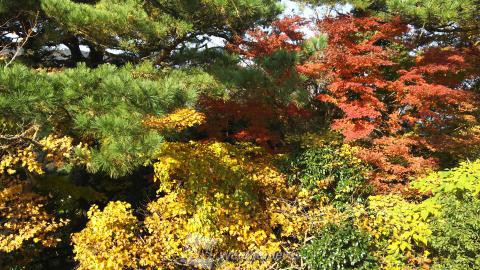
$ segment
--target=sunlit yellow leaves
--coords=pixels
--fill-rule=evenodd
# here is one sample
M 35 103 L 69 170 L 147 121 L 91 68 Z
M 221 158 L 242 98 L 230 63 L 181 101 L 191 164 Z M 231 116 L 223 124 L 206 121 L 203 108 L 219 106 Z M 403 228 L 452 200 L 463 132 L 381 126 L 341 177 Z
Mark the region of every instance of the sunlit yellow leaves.
M 287 185 L 285 178 L 273 165 L 274 156 L 266 153 L 260 148 L 250 144 L 204 143 L 191 142 L 187 143 L 165 143 L 158 152 L 157 161 L 154 165 L 155 180 L 159 185 L 159 197 L 147 205 L 144 219 L 141 224 L 133 218 L 128 207 L 121 203 L 109 204 L 101 213 L 94 207 L 89 214 L 90 219 L 86 229 L 74 236 L 76 257 L 83 269 L 93 268 L 100 263 L 105 264 L 113 250 L 120 252 L 113 257 L 130 258 L 135 261 L 128 265 L 120 259 L 114 260 L 122 263 L 118 269 L 125 267 L 153 269 L 162 269 L 172 267 L 181 261 L 184 266 L 203 268 L 206 263 L 216 269 L 267 269 L 271 264 L 273 255 L 282 250 L 294 251 L 303 238 L 313 234 L 326 224 L 339 221 L 343 218 L 334 207 L 322 205 L 312 199 L 313 195 L 307 190 Z M 234 260 L 222 257 L 225 253 L 234 254 L 239 258 Z M 121 235 L 126 240 L 121 243 L 114 239 Z M 96 241 L 105 242 L 109 238 L 109 244 L 96 245 Z M 264 259 L 254 258 L 245 254 L 256 254 Z M 136 229 L 128 229 L 136 224 Z M 124 227 L 124 220 L 128 221 Z
M 74 245 L 75 258 L 79 263 L 79 269 L 102 269 L 109 270 L 122 269 L 127 267 L 134 268 L 138 267 L 137 261 L 133 258 L 138 247 L 134 233 L 135 227 L 137 224 L 137 220 L 133 215 L 129 204 L 120 202 L 110 202 L 103 211 L 99 211 L 97 206 L 92 206 L 88 213 L 89 221 L 85 229 L 78 233 L 74 234 L 72 238 Z
M 231 145 L 224 143 L 191 143 L 166 143 L 159 153 L 158 162 L 154 164 L 155 172 L 155 180 L 159 182 L 161 191 L 168 192 L 175 190 L 175 204 L 182 201 L 184 226 L 180 231 L 188 231 L 187 235 L 196 235 L 197 239 L 208 238 L 209 247 L 213 253 L 224 251 L 256 252 L 271 255 L 278 251 L 288 237 L 294 238 L 303 237 L 306 232 L 314 230 L 333 220 L 337 213 L 333 208 L 323 207 L 313 202 L 312 195 L 307 190 L 300 191 L 299 187 L 290 187 L 286 184 L 285 177 L 276 170 L 272 163 L 274 157 L 265 153 L 261 148 L 248 144 Z M 180 235 L 169 239 L 181 239 Z M 185 243 L 178 243 L 179 248 Z M 193 254 L 183 256 L 200 256 Z
M 163 117 L 157 117 L 151 116 L 143 123 L 147 126 L 158 129 L 163 130 L 171 130 L 180 131 L 190 127 L 204 123 L 205 119 L 205 115 L 196 111 L 192 109 L 186 108 L 182 108 L 184 109 L 179 109 Z
M 443 195 L 452 194 L 463 196 L 465 195 L 470 196 L 478 196 L 480 193 L 480 159 L 472 162 L 469 161 L 463 162 L 457 167 L 449 170 L 434 172 L 412 183 L 412 187 L 413 187 L 424 193 L 430 193 L 435 196 L 432 198 L 440 201 Z
M 37 156 L 33 150 L 33 146 L 29 146 L 22 149 L 18 149 L 14 154 L 10 154 L 4 155 L 0 161 L 0 173 L 6 172 L 9 174 L 15 174 L 16 172 L 15 167 L 24 167 L 27 171 L 39 174 L 43 174 L 42 166 L 37 160 Z
M 11 252 L 20 249 L 26 242 L 31 240 L 35 243 L 39 243 L 47 247 L 56 245 L 59 240 L 52 234 L 67 223 L 65 220 L 57 220 L 48 214 L 45 210 L 43 204 L 47 199 L 26 190 L 26 185 L 18 180 L 10 177 L 11 178 L 0 178 L 0 187 L 4 187 L 0 191 L 0 232 L 0 252 Z
M 424 255 L 427 245 L 427 239 L 431 234 L 431 230 L 428 222 L 433 210 L 429 205 L 411 203 L 397 195 L 381 195 L 370 197 L 367 209 L 359 208 L 356 209 L 357 225 L 370 233 L 374 237 L 376 245 L 380 250 L 384 265 L 388 269 L 403 269 L 409 261 L 425 259 Z
M 77 145 L 73 145 L 73 139 L 69 137 L 58 137 L 54 135 L 48 135 L 48 136 L 39 141 L 39 142 L 42 147 L 42 151 L 46 154 L 45 158 L 45 162 L 53 162 L 57 167 L 61 167 L 67 161 L 73 164 L 84 164 L 88 161 L 90 154 L 88 147 L 88 145 L 81 143 Z
M 88 160 L 90 159 L 90 151 L 87 145 L 81 143 L 77 145 L 73 145 L 73 139 L 69 137 L 58 137 L 53 135 L 49 135 L 41 140 L 37 143 L 11 150 L 10 152 L 2 156 L 0 160 L 0 174 L 5 172 L 11 175 L 17 173 L 16 168 L 22 168 L 30 172 L 38 174 L 43 174 L 44 172 L 43 168 L 46 163 L 58 167 L 62 167 L 65 163 L 72 164 L 88 164 Z

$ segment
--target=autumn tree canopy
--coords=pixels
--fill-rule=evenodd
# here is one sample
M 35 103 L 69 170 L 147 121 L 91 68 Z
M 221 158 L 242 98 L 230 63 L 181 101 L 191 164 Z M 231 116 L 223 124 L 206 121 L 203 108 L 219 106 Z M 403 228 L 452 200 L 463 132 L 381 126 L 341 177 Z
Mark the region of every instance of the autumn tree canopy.
M 477 0 L 459 1 L 428 0 L 345 1 L 203 0 L 192 1 L 136 0 L 76 0 L 0 1 L 0 269 L 420 269 L 478 269 L 480 194 L 480 126 L 479 122 L 480 61 L 480 4 Z M 308 18 L 308 12 L 289 13 L 292 4 L 317 14 Z

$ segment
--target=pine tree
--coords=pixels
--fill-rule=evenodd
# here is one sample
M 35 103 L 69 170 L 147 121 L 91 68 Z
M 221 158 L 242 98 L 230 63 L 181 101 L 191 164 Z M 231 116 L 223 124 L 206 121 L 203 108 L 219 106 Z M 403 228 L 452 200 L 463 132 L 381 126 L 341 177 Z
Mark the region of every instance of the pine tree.
M 61 61 L 52 58 L 52 47 L 60 45 L 68 46 L 70 55 L 63 64 L 74 65 L 78 62 L 87 62 L 94 67 L 105 62 L 119 63 L 136 62 L 148 58 L 158 63 L 167 62 L 176 49 L 204 41 L 212 36 L 231 41 L 234 35 L 241 34 L 251 27 L 270 22 L 280 11 L 282 7 L 273 0 L 264 1 L 251 0 L 220 1 L 216 0 L 204 1 L 127 0 L 123 1 L 109 0 L 94 1 L 43 0 L 39 1 L 22 1 L 18 2 L 0 1 L 0 13 L 6 22 L 0 22 L 5 34 L 25 32 L 21 28 L 27 18 L 39 17 L 35 29 L 35 37 L 25 46 L 32 49 L 32 55 L 28 57 L 35 65 L 58 65 Z M 4 35 L 5 44 L 15 41 L 15 37 Z M 88 46 L 89 52 L 87 57 L 85 50 L 81 46 Z
M 70 219 L 72 224 L 81 224 L 83 209 L 88 209 L 90 203 L 113 197 L 131 197 L 134 192 L 126 190 L 133 186 L 149 192 L 148 175 L 145 168 L 164 142 L 173 138 L 176 131 L 161 129 L 151 125 L 152 121 L 158 123 L 166 119 L 184 121 L 181 117 L 199 116 L 195 109 L 198 95 L 225 92 L 226 86 L 222 68 L 213 68 L 210 64 L 232 59 L 228 68 L 234 68 L 240 59 L 228 55 L 220 41 L 216 49 L 208 49 L 210 39 L 216 38 L 229 42 L 236 36 L 243 36 L 248 29 L 270 23 L 282 9 L 277 0 L 200 0 L 196 1 L 130 0 L 66 0 L 14 1 L 0 0 L 0 178 L 0 193 L 8 195 L 12 198 L 8 205 L 0 205 L 6 212 L 24 208 L 24 201 L 30 205 L 35 203 L 36 193 L 47 195 L 39 208 L 55 216 Z M 57 228 L 53 218 L 44 222 L 24 209 L 25 220 L 14 219 L 0 222 L 1 235 L 5 235 L 6 246 L 15 245 L 15 253 L 0 251 L 0 268 L 23 265 L 27 268 L 38 268 L 41 262 L 45 268 L 58 267 L 58 261 L 73 263 L 71 257 L 60 258 L 59 254 L 71 253 L 68 239 L 73 225 L 59 231 L 55 236 L 64 235 L 64 246 L 45 252 L 41 236 L 30 233 L 16 238 L 16 232 L 7 228 L 33 227 L 39 220 L 53 232 Z M 38 252 L 55 253 L 53 260 L 43 261 Z M 19 181 L 24 189 L 11 191 Z M 29 257 L 33 259 L 21 261 L 16 257 Z M 61 182 L 51 180 L 62 176 Z M 56 245 L 59 238 L 53 238 Z
M 162 140 L 161 135 L 142 124 L 148 115 L 160 116 L 180 107 L 191 106 L 196 94 L 215 87 L 215 79 L 200 70 L 157 70 L 147 64 L 139 66 L 127 65 L 121 69 L 110 65 L 103 65 L 94 70 L 81 65 L 76 68 L 58 72 L 35 71 L 19 65 L 15 65 L 0 72 L 0 86 L 6 90 L 0 93 L 0 105 L 3 117 L 10 122 L 23 124 L 22 129 L 35 125 L 39 126 L 42 134 L 54 133 L 71 136 L 77 140 L 88 143 L 94 147 L 91 165 L 94 171 L 100 170 L 115 176 L 121 176 L 147 161 L 150 154 L 158 147 Z
M 452 45 L 477 45 L 480 40 L 480 2 L 476 0 L 401 0 L 301 0 L 301 2 L 305 2 L 315 5 L 322 5 L 349 4 L 353 6 L 353 12 L 357 14 L 368 14 L 373 15 L 387 19 L 399 16 L 405 22 L 415 27 L 414 35 L 418 42 L 424 45 L 434 41 Z
M 77 141 L 88 143 L 92 148 L 91 170 L 105 172 L 115 177 L 124 175 L 146 162 L 162 141 L 162 135 L 141 124 L 149 115 L 158 117 L 181 107 L 193 107 L 195 98 L 200 94 L 223 89 L 215 78 L 191 64 L 197 54 L 205 50 L 202 46 L 211 36 L 233 41 L 234 37 L 243 35 L 247 29 L 270 21 L 280 12 L 280 6 L 274 1 L 245 0 L 227 1 L 149 1 L 131 0 L 121 1 L 111 0 L 91 1 L 43 0 L 39 1 L 23 1 L 16 4 L 10 1 L 0 1 L 0 12 L 6 20 L 3 26 L 2 46 L 5 65 L 0 71 L 0 108 L 3 112 L 1 121 L 10 125 L 2 131 L 8 139 L 20 135 L 34 126 L 39 130 L 29 140 L 36 141 L 46 134 L 52 133 L 71 136 Z M 61 45 L 67 46 L 69 53 L 62 56 L 57 48 Z M 190 58 L 182 57 L 186 50 L 193 51 Z M 88 55 L 80 49 L 87 45 L 89 50 Z M 72 69 L 58 69 L 65 66 L 78 66 Z M 48 68 L 45 70 L 34 70 L 28 67 Z M 104 63 L 111 63 L 124 67 L 118 68 Z M 16 123 L 23 123 L 19 126 L 11 127 Z M 13 64 L 20 61 L 24 66 Z

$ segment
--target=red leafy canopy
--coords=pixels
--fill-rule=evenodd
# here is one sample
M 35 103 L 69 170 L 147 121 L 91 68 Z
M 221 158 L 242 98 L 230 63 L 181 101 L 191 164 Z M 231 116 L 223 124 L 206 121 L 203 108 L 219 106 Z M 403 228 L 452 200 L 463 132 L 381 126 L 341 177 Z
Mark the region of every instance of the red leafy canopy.
M 425 127 L 435 125 L 450 118 L 453 111 L 464 101 L 468 100 L 468 93 L 453 89 L 437 78 L 445 78 L 445 73 L 458 73 L 462 67 L 463 55 L 454 53 L 441 61 L 429 61 L 428 58 L 434 54 L 428 51 L 416 59 L 412 59 L 413 67 L 402 69 L 399 64 L 392 60 L 400 52 L 391 45 L 400 44 L 400 36 L 409 29 L 397 19 L 392 22 L 384 23 L 375 18 L 368 17 L 358 18 L 351 16 L 343 16 L 335 18 L 328 18 L 320 21 L 318 25 L 329 37 L 328 48 L 297 67 L 298 71 L 311 78 L 328 81 L 325 91 L 317 97 L 319 101 L 333 103 L 344 115 L 333 122 L 332 128 L 342 132 L 347 141 L 368 138 L 375 129 L 384 134 L 396 133 L 403 125 L 411 126 L 422 123 Z
M 361 158 L 375 169 L 371 181 L 379 192 L 399 188 L 408 183 L 408 179 L 436 166 L 437 160 L 428 157 L 428 152 L 435 151 L 431 143 L 418 136 L 403 136 L 399 134 L 412 131 L 429 138 L 439 135 L 458 126 L 465 114 L 474 107 L 472 93 L 458 89 L 466 79 L 478 76 L 478 49 L 429 48 L 415 55 L 409 55 L 406 44 L 402 43 L 401 37 L 408 31 L 408 27 L 397 20 L 382 23 L 379 19 L 368 17 L 341 16 L 336 18 L 328 18 L 318 22 L 318 27 L 329 36 L 328 47 L 309 58 L 306 62 L 296 67 L 299 72 L 325 85 L 323 92 L 316 97 L 319 101 L 331 104 L 341 112 L 340 117 L 333 120 L 332 129 L 341 131 L 347 141 L 363 140 L 369 142 L 367 147 L 363 147 L 359 154 Z
M 266 29 L 257 28 L 246 33 L 248 38 L 244 39 L 241 37 L 237 36 L 234 43 L 227 45 L 227 48 L 234 52 L 250 58 L 258 58 L 271 55 L 275 52 L 280 50 L 291 51 L 299 51 L 301 47 L 297 44 L 304 39 L 304 35 L 301 31 L 301 29 L 306 23 L 301 17 L 296 16 L 292 17 L 287 17 L 273 22 L 270 29 L 264 30 Z
M 400 190 L 405 186 L 405 181 L 414 176 L 424 173 L 429 169 L 435 168 L 437 161 L 433 158 L 426 158 L 419 155 L 412 155 L 412 148 L 418 148 L 423 142 L 418 137 L 400 136 L 395 137 L 382 137 L 373 140 L 371 147 L 361 147 L 358 153 L 359 158 L 376 168 L 373 172 L 370 183 L 375 187 L 377 192 L 386 192 L 394 190 Z
M 335 18 L 327 18 L 318 22 L 317 28 L 328 35 L 328 45 L 326 49 L 314 52 L 299 53 L 295 70 L 282 71 L 276 78 L 286 80 L 289 74 L 300 73 L 309 78 L 304 83 L 314 82 L 313 87 L 304 87 L 313 91 L 318 101 L 330 104 L 326 120 L 332 129 L 340 131 L 347 141 L 358 141 L 361 146 L 360 157 L 375 169 L 371 181 L 379 191 L 403 187 L 410 178 L 436 166 L 437 160 L 430 157 L 432 152 L 439 152 L 431 138 L 440 138 L 457 127 L 475 106 L 471 92 L 460 90 L 462 83 L 479 75 L 480 51 L 476 48 L 463 49 L 453 48 L 428 48 L 413 54 L 402 38 L 408 33 L 409 28 L 398 19 L 388 22 L 370 17 L 339 16 Z M 305 118 L 306 114 L 294 106 L 285 107 L 263 102 L 269 99 L 274 100 L 275 92 L 269 91 L 260 92 L 257 88 L 253 92 L 270 98 L 257 98 L 239 101 L 217 102 L 206 104 L 211 119 L 219 118 L 215 126 L 205 127 L 210 135 L 217 134 L 238 139 L 253 140 L 263 144 L 279 141 L 281 135 L 271 124 L 285 117 L 298 116 Z M 236 40 L 229 48 L 260 65 L 264 62 L 258 60 L 267 59 L 279 51 L 300 52 L 304 41 L 300 29 L 306 24 L 299 17 L 277 20 L 269 30 L 257 29 L 249 32 L 248 38 Z M 277 74 L 279 69 L 276 65 L 274 71 L 261 67 L 268 75 Z M 335 112 L 329 111 L 332 106 Z M 310 115 L 316 116 L 313 110 Z
M 250 99 L 243 101 L 227 100 L 219 99 L 203 96 L 200 100 L 200 104 L 207 118 L 204 124 L 200 126 L 200 130 L 206 135 L 207 139 L 213 139 L 223 141 L 228 140 L 245 141 L 254 142 L 268 149 L 273 150 L 281 144 L 283 130 L 279 127 L 287 125 L 287 119 L 299 119 L 308 117 L 309 112 L 296 106 L 293 103 L 286 106 L 275 105 L 268 103 L 263 100 L 256 100 Z
M 208 120 L 201 128 L 208 138 L 213 138 L 221 140 L 233 140 L 252 141 L 270 148 L 274 147 L 280 143 L 282 131 L 280 127 L 284 125 L 287 118 L 296 117 L 304 117 L 307 112 L 291 103 L 279 101 L 278 93 L 281 92 L 280 88 L 289 88 L 283 84 L 289 79 L 293 80 L 294 62 L 279 66 L 275 65 L 265 66 L 265 61 L 261 63 L 257 60 L 270 57 L 280 51 L 291 53 L 298 52 L 301 48 L 299 44 L 303 39 L 303 34 L 300 30 L 306 23 L 301 17 L 287 17 L 276 21 L 267 29 L 258 28 L 248 32 L 245 38 L 237 36 L 234 43 L 227 45 L 229 50 L 257 63 L 259 67 L 258 71 L 263 72 L 264 80 L 258 81 L 251 81 L 228 100 L 219 99 L 205 96 L 201 98 L 200 106 L 205 113 Z
M 199 128 L 206 134 L 209 139 L 225 140 L 230 139 L 249 141 L 253 141 L 261 145 L 276 144 L 280 139 L 278 133 L 268 128 L 269 124 L 277 120 L 277 113 L 265 103 L 251 100 L 244 102 L 238 102 L 231 100 L 227 100 L 204 97 L 201 100 L 201 105 L 205 112 L 208 121 Z

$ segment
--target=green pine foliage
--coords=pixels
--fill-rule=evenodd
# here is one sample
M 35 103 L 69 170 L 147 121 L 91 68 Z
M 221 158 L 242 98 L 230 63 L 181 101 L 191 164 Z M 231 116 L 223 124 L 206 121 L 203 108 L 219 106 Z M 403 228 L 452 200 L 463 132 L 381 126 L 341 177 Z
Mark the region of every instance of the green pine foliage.
M 472 44 L 478 44 L 480 32 L 480 5 L 478 0 L 339 0 L 300 0 L 314 6 L 325 5 L 334 6 L 340 4 L 349 7 L 353 7 L 353 12 L 360 15 L 373 14 L 388 19 L 398 17 L 415 27 L 431 33 L 420 38 L 417 41 L 425 44 L 433 40 L 448 44 L 458 44 L 458 41 L 463 41 Z M 420 36 L 422 31 L 419 31 Z
M 199 70 L 165 69 L 160 71 L 148 64 L 137 66 L 127 65 L 121 68 L 110 65 L 104 65 L 92 70 L 81 64 L 78 68 L 55 72 L 36 71 L 20 65 L 0 70 L 0 109 L 9 121 L 29 125 L 41 125 L 41 131 L 46 133 L 55 132 L 69 135 L 81 141 L 87 141 L 93 147 L 92 160 L 90 168 L 92 172 L 104 172 L 113 177 L 124 176 L 148 161 L 162 142 L 161 134 L 146 127 L 142 122 L 149 115 L 160 116 L 180 107 L 192 106 L 198 93 L 219 87 L 211 76 Z
M 29 29 L 33 29 L 33 34 L 28 43 L 24 45 L 26 51 L 19 57 L 23 62 L 36 67 L 65 65 L 71 67 L 80 62 L 85 62 L 94 67 L 106 62 L 117 64 L 132 62 L 137 63 L 149 58 L 159 64 L 170 64 L 174 54 L 183 48 L 191 48 L 193 43 L 202 45 L 213 36 L 231 42 L 236 35 L 241 35 L 247 30 L 258 25 L 265 25 L 272 21 L 282 10 L 282 6 L 275 0 L 211 0 L 207 1 L 125 0 L 106 0 L 96 1 L 92 0 L 74 1 L 70 0 L 10 1 L 1 0 L 0 7 L 2 32 L 0 36 L 0 50 L 4 46 L 15 49 L 16 37 L 7 33 L 14 33 L 23 38 Z M 59 45 L 68 47 L 68 53 L 59 52 Z
M 412 19 L 429 24 L 445 24 L 453 22 L 462 23 L 466 23 L 469 19 L 473 19 L 475 15 L 479 13 L 478 1 L 474 0 L 468 0 L 464 1 L 460 0 L 453 0 L 449 1 L 441 0 L 343 0 L 339 1 L 331 0 L 308 0 L 302 2 L 307 2 L 314 5 L 327 4 L 350 4 L 355 8 L 366 11 L 370 10 L 382 12 L 385 14 L 396 15 L 400 15 L 406 19 Z
M 42 10 L 51 18 L 59 23 L 64 29 L 79 35 L 92 41 L 97 44 L 125 50 L 142 57 L 154 55 L 162 60 L 179 44 L 190 41 L 195 41 L 196 36 L 204 34 L 214 35 L 231 40 L 234 33 L 243 31 L 255 25 L 260 18 L 264 21 L 269 21 L 282 10 L 274 1 L 246 0 L 224 1 L 213 0 L 208 1 L 132 0 L 123 1 L 113 0 L 101 0 L 94 3 L 79 3 L 69 0 L 42 0 Z

